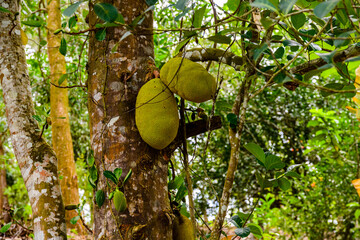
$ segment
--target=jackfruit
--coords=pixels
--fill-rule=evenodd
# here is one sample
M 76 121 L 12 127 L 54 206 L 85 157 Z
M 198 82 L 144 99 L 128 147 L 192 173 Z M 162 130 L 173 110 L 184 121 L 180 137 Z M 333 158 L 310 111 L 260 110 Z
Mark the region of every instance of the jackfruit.
M 208 100 L 213 98 L 216 90 L 216 81 L 214 77 L 210 74 L 207 71 L 202 65 L 180 57 L 175 58 L 171 59 L 164 65 L 160 71 L 160 78 L 170 89 L 174 93 L 189 101 L 200 103 Z
M 136 100 L 135 121 L 140 134 L 143 140 L 152 147 L 159 150 L 163 149 L 169 145 L 176 137 L 179 126 L 179 118 L 177 104 L 172 92 L 167 88 L 159 78 L 156 78 L 149 81 L 141 87 Z
M 175 220 L 174 218 L 173 231 L 173 240 L 195 240 L 195 234 L 193 229 L 191 220 L 181 214 L 179 215 L 181 216 L 176 216 Z

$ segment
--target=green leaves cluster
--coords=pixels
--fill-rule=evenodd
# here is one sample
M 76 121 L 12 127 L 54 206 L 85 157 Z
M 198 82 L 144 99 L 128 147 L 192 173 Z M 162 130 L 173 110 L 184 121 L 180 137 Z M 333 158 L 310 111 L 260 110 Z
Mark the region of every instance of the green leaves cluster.
M 114 187 L 111 187 L 111 186 L 107 180 L 107 184 L 109 189 L 113 189 L 110 193 L 108 199 L 109 197 L 109 200 L 113 199 L 114 206 L 117 211 L 122 212 L 126 210 L 127 206 L 127 202 L 123 192 L 119 190 L 123 188 L 124 184 L 128 181 L 132 174 L 132 170 L 130 169 L 126 176 L 125 176 L 123 180 L 120 179 L 122 174 L 122 169 L 117 167 L 114 171 L 110 171 L 106 170 L 103 172 L 104 176 L 114 184 Z M 105 200 L 105 193 L 103 190 L 99 190 L 96 192 L 95 199 L 97 204 L 100 209 Z
M 274 178 L 270 179 L 263 176 L 257 171 L 256 176 L 258 182 L 262 189 L 272 187 L 280 187 L 283 191 L 287 191 L 291 186 L 290 181 L 286 177 L 300 178 L 300 175 L 292 170 L 299 165 L 293 165 L 288 167 L 287 171 L 279 171 L 285 167 L 285 163 L 282 162 L 280 158 L 276 156 L 269 153 L 264 153 L 261 147 L 254 143 L 249 143 L 244 146 L 250 153 L 254 155 L 258 163 L 268 171 L 277 170 L 274 174 Z
M 250 214 L 245 214 L 240 212 L 236 215 L 233 215 L 230 220 L 231 223 L 236 227 L 235 231 L 234 231 L 236 235 L 242 238 L 244 238 L 248 236 L 251 232 L 256 238 L 262 238 L 263 233 L 262 228 L 258 225 L 253 223 L 246 224 L 247 223 L 246 222 L 250 216 L 248 215 Z M 247 224 L 246 225 L 246 227 L 243 225 Z

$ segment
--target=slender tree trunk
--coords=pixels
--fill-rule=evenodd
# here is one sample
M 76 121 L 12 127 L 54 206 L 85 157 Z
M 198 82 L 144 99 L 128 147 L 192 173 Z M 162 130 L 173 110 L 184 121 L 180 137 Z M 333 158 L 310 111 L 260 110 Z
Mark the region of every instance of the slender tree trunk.
M 18 20 L 14 20 L 14 14 L 0 12 L 0 62 L 1 66 L 0 73 L 0 82 L 3 89 L 4 101 L 6 108 L 6 115 L 11 137 L 13 147 L 28 193 L 32 209 L 33 219 L 34 239 L 66 239 L 65 209 L 63 205 L 57 173 L 57 160 L 55 154 L 51 148 L 40 135 L 40 130 L 36 120 L 32 117 L 35 113 L 32 98 L 29 77 L 27 70 L 24 48 L 21 43 L 21 39 L 20 24 Z M 19 2 L 12 0 L 0 0 L 0 6 L 8 9 L 14 13 L 19 11 Z
M 104 204 L 100 209 L 96 204 L 94 213 L 95 239 L 172 239 L 172 218 L 167 189 L 167 177 L 168 161 L 163 158 L 159 151 L 153 149 L 143 142 L 135 125 L 135 103 L 137 94 L 141 86 L 151 77 L 154 53 L 152 30 L 137 31 L 132 35 L 124 39 L 119 43 L 120 38 L 129 30 L 122 27 L 117 28 L 107 28 L 106 40 L 100 41 L 95 40 L 95 33 L 91 33 L 90 37 L 88 90 L 89 94 L 89 110 L 91 130 L 91 143 L 94 151 L 95 161 L 99 177 L 96 189 L 106 191 L 106 199 Z M 125 212 L 119 214 L 115 209 L 112 202 L 108 200 L 109 191 L 103 174 L 104 170 L 113 170 L 117 168 L 123 168 L 123 177 L 132 168 L 133 174 L 129 181 L 125 184 L 124 191 L 128 206 Z M 124 17 L 125 21 L 129 24 L 149 7 L 144 0 L 114 0 L 109 2 L 117 7 L 119 11 Z M 153 23 L 152 12 L 148 11 L 140 27 L 151 29 Z M 90 27 L 94 27 L 97 22 L 97 18 L 90 4 L 90 11 L 89 15 Z M 115 52 L 110 51 L 118 42 L 119 44 Z
M 9 212 L 8 212 L 4 209 L 8 207 L 8 200 L 6 195 L 4 195 L 4 192 L 7 186 L 6 177 L 5 161 L 4 156 L 3 142 L 2 142 L 0 138 L 0 221 L 2 220 L 5 222 L 3 223 L 8 223 L 10 220 Z
M 65 88 L 58 88 L 51 84 L 50 89 L 51 117 L 52 125 L 52 144 L 58 160 L 58 167 L 59 175 L 63 176 L 60 182 L 64 205 L 69 205 L 78 204 L 79 202 L 78 182 L 74 157 L 72 139 L 70 131 L 69 115 L 68 110 L 68 90 Z M 48 46 L 48 54 L 51 73 L 50 78 L 52 83 L 58 86 L 58 81 L 61 76 L 66 73 L 66 68 L 65 57 L 59 52 L 59 48 L 61 39 L 61 34 L 53 35 L 54 31 L 61 28 L 61 23 L 60 0 L 48 0 L 48 7 L 47 5 L 48 15 L 47 24 L 48 30 L 47 34 Z M 66 220 L 67 228 L 76 228 L 79 234 L 83 234 L 84 230 L 79 220 L 76 225 L 71 224 L 70 221 L 73 217 L 77 216 L 77 212 L 74 210 L 66 211 Z M 64 86 L 68 85 L 66 80 L 60 85 Z
M 232 112 L 239 117 L 239 123 L 236 129 L 229 128 L 229 139 L 231 147 L 230 159 L 223 189 L 222 196 L 220 200 L 218 213 L 215 220 L 211 235 L 211 240 L 219 240 L 221 233 L 223 224 L 226 216 L 227 210 L 229 204 L 231 193 L 237 167 L 239 161 L 240 153 L 240 146 L 242 131 L 245 121 L 245 116 L 248 102 L 249 94 L 249 89 L 251 85 L 252 75 L 255 73 L 252 71 L 247 73 L 243 82 L 240 88 L 240 90 L 233 106 Z

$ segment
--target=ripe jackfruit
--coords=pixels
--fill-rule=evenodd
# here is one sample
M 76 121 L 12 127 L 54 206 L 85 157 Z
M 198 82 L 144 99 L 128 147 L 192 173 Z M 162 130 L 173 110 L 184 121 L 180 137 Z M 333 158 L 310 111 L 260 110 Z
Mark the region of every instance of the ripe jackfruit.
M 176 137 L 179 125 L 179 116 L 176 101 L 171 91 L 163 84 L 159 78 L 155 78 L 143 85 L 138 94 L 136 104 L 135 118 L 137 127 L 143 140 L 152 147 L 159 150 L 163 149 L 169 145 Z
M 212 99 L 215 93 L 216 89 L 216 81 L 214 77 L 210 74 L 207 71 L 202 65 L 180 57 L 178 57 L 169 60 L 162 68 L 160 71 L 160 77 L 164 84 L 168 86 L 172 92 L 176 93 L 183 98 L 190 101 L 199 103 Z
M 176 216 L 175 220 L 174 218 L 173 231 L 173 240 L 195 240 L 195 235 L 193 229 L 191 220 L 181 214 L 179 215 L 181 216 Z

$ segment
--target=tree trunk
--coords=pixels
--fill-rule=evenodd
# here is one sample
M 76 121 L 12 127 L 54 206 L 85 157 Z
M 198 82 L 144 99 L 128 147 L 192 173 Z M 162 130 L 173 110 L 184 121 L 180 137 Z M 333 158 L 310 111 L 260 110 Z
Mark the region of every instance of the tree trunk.
M 5 161 L 3 157 L 4 155 L 3 143 L 0 138 L 0 221 L 4 221 L 2 222 L 7 223 L 10 221 L 10 216 L 8 211 L 6 211 L 6 208 L 8 208 L 8 200 L 6 195 L 4 195 L 4 192 L 7 186 L 6 177 Z
M 55 154 L 51 148 L 40 135 L 40 130 L 36 120 L 32 117 L 35 113 L 32 98 L 29 77 L 27 70 L 24 48 L 21 43 L 21 37 L 20 24 L 18 20 L 14 20 L 14 14 L 2 12 L 0 12 L 0 62 L 1 66 L 0 73 L 0 81 L 3 89 L 4 101 L 6 108 L 6 115 L 11 137 L 13 147 L 28 193 L 32 209 L 33 219 L 34 239 L 66 239 L 66 235 L 65 212 L 61 196 L 60 187 L 57 174 L 57 160 Z M 0 0 L 1 6 L 8 9 L 14 13 L 19 12 L 19 2 L 12 0 Z
M 168 161 L 163 158 L 158 150 L 153 149 L 142 140 L 135 125 L 135 104 L 137 93 L 142 85 L 151 78 L 154 53 L 152 30 L 142 31 L 135 31 L 134 35 L 129 36 L 120 42 L 115 52 L 110 51 L 128 30 L 122 27 L 107 29 L 106 39 L 102 41 L 96 41 L 93 31 L 90 35 L 89 64 L 89 77 L 88 82 L 91 141 L 99 178 L 97 184 L 97 189 L 106 192 L 106 199 L 104 204 L 100 209 L 96 204 L 94 212 L 95 239 L 172 239 L 172 227 L 171 212 L 167 189 L 167 183 Z M 108 197 L 110 192 L 103 174 L 104 170 L 113 170 L 121 167 L 123 171 L 122 179 L 132 168 L 133 174 L 129 181 L 125 184 L 124 193 L 128 203 L 126 211 L 122 213 L 117 212 Z M 149 7 L 144 0 L 115 0 L 109 2 L 117 7 L 119 11 L 124 17 L 125 21 L 129 24 Z M 153 24 L 152 11 L 145 13 L 145 20 L 140 24 L 142 28 L 151 29 Z M 90 4 L 89 19 L 91 28 L 99 22 Z
M 52 144 L 58 160 L 58 167 L 59 175 L 63 176 L 60 182 L 64 205 L 74 205 L 79 204 L 78 179 L 77 180 L 76 168 L 74 159 L 72 139 L 70 131 L 70 127 L 68 109 L 68 90 L 65 88 L 58 88 L 51 84 L 50 89 L 51 117 L 52 127 Z M 61 23 L 60 0 L 48 0 L 48 7 L 47 5 L 48 15 L 47 24 L 48 30 L 47 34 L 48 46 L 48 55 L 51 72 L 50 79 L 55 85 L 59 85 L 58 81 L 61 76 L 66 73 L 66 68 L 65 57 L 59 52 L 59 48 L 61 39 L 61 34 L 53 35 L 54 31 L 61 28 Z M 76 225 L 71 224 L 69 220 L 78 215 L 74 209 L 66 212 L 66 220 L 67 228 L 76 228 L 79 234 L 85 233 L 80 221 L 78 221 Z M 61 85 L 66 87 L 67 83 L 66 79 Z
M 219 204 L 219 208 L 218 213 L 214 222 L 211 234 L 211 240 L 219 240 L 221 235 L 223 225 L 227 212 L 228 206 L 229 204 L 236 171 L 240 156 L 240 147 L 242 132 L 245 122 L 245 116 L 247 108 L 250 93 L 249 91 L 253 77 L 255 73 L 254 71 L 249 71 L 246 75 L 240 88 L 239 92 L 235 101 L 233 105 L 232 112 L 239 118 L 239 122 L 235 129 L 229 128 L 229 139 L 231 147 L 230 159 L 229 162 L 222 194 Z

